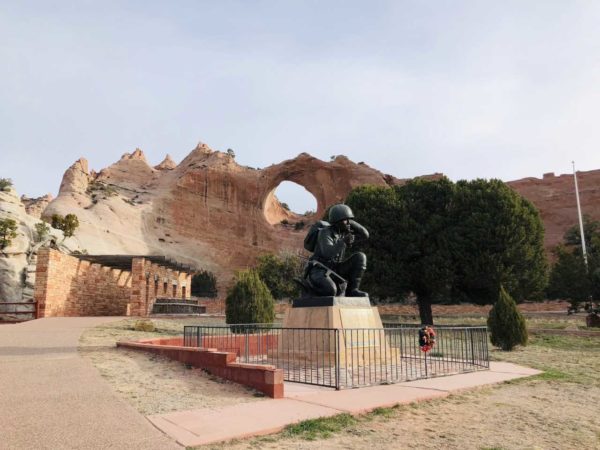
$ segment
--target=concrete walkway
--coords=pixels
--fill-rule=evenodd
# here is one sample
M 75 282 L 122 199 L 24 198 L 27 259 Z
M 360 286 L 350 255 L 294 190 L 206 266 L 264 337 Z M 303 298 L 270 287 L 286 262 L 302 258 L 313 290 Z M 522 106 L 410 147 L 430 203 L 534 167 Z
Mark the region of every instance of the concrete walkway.
M 179 443 L 186 446 L 195 446 L 239 438 L 269 434 L 282 430 L 286 425 L 305 420 L 336 415 L 341 413 L 360 414 L 368 412 L 378 407 L 386 407 L 444 397 L 460 391 L 542 373 L 540 371 L 508 363 L 491 363 L 491 370 L 380 386 L 336 391 L 332 389 L 286 382 L 284 399 L 234 405 L 217 409 L 202 409 L 149 416 L 150 420 L 160 429 L 171 436 Z
M 159 431 L 131 406 L 120 399 L 92 365 L 78 355 L 77 349 L 79 337 L 84 329 L 121 318 L 48 318 L 12 325 L 0 325 L 0 449 L 162 449 L 182 449 L 179 445 Z
M 330 416 L 342 413 L 361 414 L 376 408 L 446 396 L 453 392 L 541 373 L 535 370 L 507 363 L 492 363 L 490 371 L 479 372 L 389 385 L 342 391 L 287 382 L 285 399 L 240 404 L 216 409 L 203 409 L 154 415 L 146 418 L 118 397 L 93 366 L 79 356 L 77 349 L 79 337 L 84 329 L 122 318 L 109 318 L 47 318 L 14 325 L 0 325 L 0 450 L 33 449 L 181 449 L 180 445 L 193 446 L 279 431 L 289 424 L 308 419 Z

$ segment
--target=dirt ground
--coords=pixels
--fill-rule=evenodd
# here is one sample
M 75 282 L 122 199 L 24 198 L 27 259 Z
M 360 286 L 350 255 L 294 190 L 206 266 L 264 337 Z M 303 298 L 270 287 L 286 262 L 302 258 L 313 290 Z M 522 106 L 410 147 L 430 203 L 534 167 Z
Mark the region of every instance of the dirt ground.
M 440 400 L 394 408 L 387 417 L 371 417 L 361 420 L 355 425 L 329 438 L 312 441 L 280 435 L 247 441 L 220 445 L 210 448 L 243 449 L 254 448 L 277 449 L 425 449 L 595 449 L 599 448 L 600 430 L 597 417 L 600 391 L 595 388 L 536 381 L 481 389 Z
M 115 343 L 120 340 L 137 340 L 146 338 L 182 335 L 184 320 L 151 320 L 157 328 L 156 332 L 134 331 L 135 319 L 128 319 L 85 330 L 81 337 L 79 350 L 81 355 L 91 361 L 101 374 L 113 387 L 115 391 L 145 415 L 210 407 L 216 407 L 245 402 L 258 401 L 265 399 L 262 394 L 238 384 L 222 380 L 198 369 L 188 368 L 184 364 L 144 352 L 116 348 Z

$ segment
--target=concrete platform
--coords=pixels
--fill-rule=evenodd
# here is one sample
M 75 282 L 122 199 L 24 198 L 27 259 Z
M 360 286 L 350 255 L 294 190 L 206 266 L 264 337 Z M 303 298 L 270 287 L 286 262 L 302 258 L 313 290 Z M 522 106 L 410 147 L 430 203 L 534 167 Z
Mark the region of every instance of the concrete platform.
M 194 446 L 273 433 L 282 430 L 286 425 L 309 419 L 332 416 L 343 413 L 362 414 L 379 407 L 389 407 L 399 404 L 405 404 L 448 396 L 452 393 L 541 373 L 536 370 L 508 363 L 491 363 L 490 370 L 388 385 L 338 391 L 329 388 L 291 383 L 285 385 L 285 399 L 242 404 L 215 409 L 202 409 L 149 416 L 148 419 L 158 428 L 184 446 Z M 225 426 L 215 426 L 215 424 L 228 424 Z

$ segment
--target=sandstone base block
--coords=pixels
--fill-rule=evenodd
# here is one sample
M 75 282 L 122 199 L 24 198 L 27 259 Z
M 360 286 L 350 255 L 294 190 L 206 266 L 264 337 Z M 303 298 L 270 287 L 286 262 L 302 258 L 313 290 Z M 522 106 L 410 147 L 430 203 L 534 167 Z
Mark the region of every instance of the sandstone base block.
M 284 318 L 282 335 L 278 343 L 278 351 L 280 355 L 287 355 L 295 361 L 306 361 L 324 366 L 334 365 L 338 354 L 337 362 L 341 365 L 349 363 L 361 365 L 380 362 L 394 355 L 383 333 L 383 325 L 377 308 L 371 306 L 368 298 L 330 297 L 318 297 L 313 299 L 303 299 L 295 301 L 293 307 L 288 309 Z M 311 306 L 312 304 L 329 306 Z

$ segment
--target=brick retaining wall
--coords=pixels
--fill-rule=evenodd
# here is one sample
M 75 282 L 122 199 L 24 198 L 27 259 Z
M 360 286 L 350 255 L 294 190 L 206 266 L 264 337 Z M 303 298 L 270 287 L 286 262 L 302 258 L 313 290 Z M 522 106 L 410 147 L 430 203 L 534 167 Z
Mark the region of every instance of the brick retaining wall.
M 207 370 L 211 374 L 251 387 L 273 398 L 283 398 L 284 393 L 283 370 L 269 365 L 256 365 L 240 363 L 236 363 L 236 354 L 232 352 L 224 352 L 208 348 L 183 347 L 183 337 L 169 338 L 144 340 L 136 342 L 118 342 L 116 346 L 155 353 L 189 365 Z

